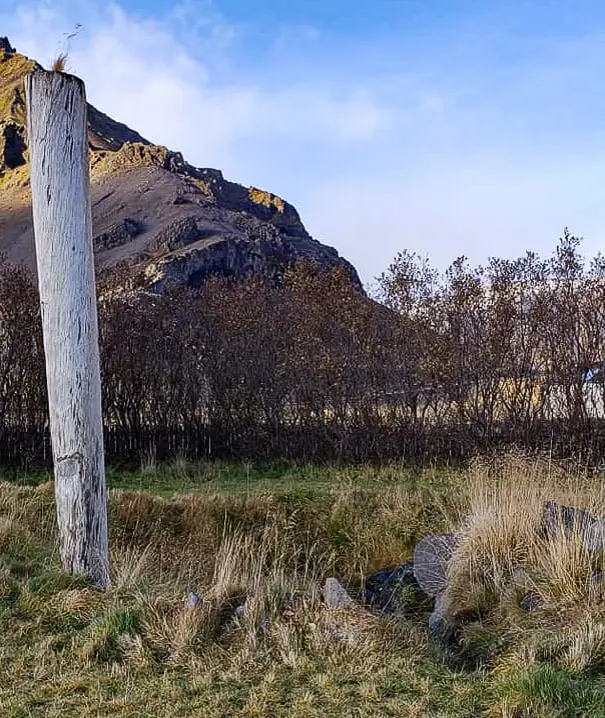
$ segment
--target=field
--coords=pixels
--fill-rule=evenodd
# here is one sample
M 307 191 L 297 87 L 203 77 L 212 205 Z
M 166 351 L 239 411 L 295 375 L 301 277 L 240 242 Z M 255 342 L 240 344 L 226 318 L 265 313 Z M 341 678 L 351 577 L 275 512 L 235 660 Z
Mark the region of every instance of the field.
M 402 467 L 318 468 L 281 465 L 190 464 L 183 460 L 159 467 L 149 462 L 136 472 L 109 471 L 113 586 L 104 594 L 61 572 L 57 553 L 52 484 L 46 475 L 12 475 L 0 487 L 0 715 L 7 718 L 70 716 L 206 716 L 336 717 L 347 716 L 532 716 L 605 716 L 605 627 L 600 590 L 589 578 L 603 566 L 574 539 L 546 541 L 539 526 L 543 500 L 549 498 L 605 515 L 605 496 L 601 479 L 576 467 L 511 457 L 495 462 L 474 464 L 464 469 L 414 470 Z M 426 626 L 430 605 L 411 605 L 404 618 L 393 620 L 361 608 L 329 612 L 320 591 L 327 576 L 337 576 L 355 594 L 364 574 L 409 560 L 415 543 L 429 532 L 459 530 L 463 539 L 450 568 L 454 596 L 466 618 L 458 644 L 446 649 L 429 636 Z M 530 591 L 539 609 L 525 612 L 519 603 Z M 192 590 L 203 599 L 196 608 L 187 607 L 187 596 Z

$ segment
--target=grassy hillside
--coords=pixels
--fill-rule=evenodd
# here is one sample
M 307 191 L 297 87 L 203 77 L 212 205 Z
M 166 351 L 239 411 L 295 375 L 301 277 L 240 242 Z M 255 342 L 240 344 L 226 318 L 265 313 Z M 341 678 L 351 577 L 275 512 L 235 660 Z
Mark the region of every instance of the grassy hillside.
M 13 120 L 25 125 L 25 112 L 23 86 L 23 76 L 35 68 L 36 63 L 20 55 L 15 55 L 9 62 L 5 58 L 5 53 L 0 49 L 0 63 L 0 121 Z
M 601 566 L 574 541 L 545 542 L 538 527 L 542 500 L 547 497 L 604 513 L 601 480 L 537 462 L 511 460 L 495 465 L 477 465 L 466 471 L 411 473 L 394 467 L 381 470 L 328 470 L 218 465 L 197 467 L 181 462 L 159 469 L 150 464 L 137 474 L 110 474 L 110 518 L 113 571 L 113 588 L 104 595 L 60 571 L 57 554 L 52 485 L 39 475 L 0 484 L 0 715 L 5 716 L 298 716 L 604 716 L 605 625 L 601 621 L 601 598 L 588 577 Z M 400 621 L 374 615 L 364 609 L 330 612 L 322 602 L 321 587 L 327 576 L 338 576 L 354 593 L 364 573 L 409 559 L 415 542 L 428 532 L 460 528 L 462 540 L 450 571 L 460 609 L 468 614 L 458 647 L 445 649 L 432 641 L 425 627 L 430 606 L 413 604 Z M 530 589 L 539 601 L 539 609 L 529 613 L 519 607 L 520 600 Z M 191 590 L 203 599 L 199 606 L 189 609 L 186 599 Z

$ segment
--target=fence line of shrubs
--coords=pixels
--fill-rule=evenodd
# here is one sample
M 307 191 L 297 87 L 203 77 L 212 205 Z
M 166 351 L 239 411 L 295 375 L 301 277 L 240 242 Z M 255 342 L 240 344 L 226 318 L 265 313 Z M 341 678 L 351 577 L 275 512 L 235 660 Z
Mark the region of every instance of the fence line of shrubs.
M 373 300 L 357 292 L 343 271 L 319 273 L 305 262 L 286 270 L 280 285 L 255 276 L 238 281 L 211 279 L 200 292 L 181 288 L 159 295 L 148 292 L 122 266 L 101 273 L 99 291 L 100 337 L 107 458 L 111 461 L 137 462 L 152 453 L 159 461 L 177 453 L 199 458 L 285 459 L 315 461 L 447 460 L 510 447 L 547 450 L 562 456 L 581 454 L 588 461 L 596 461 L 605 447 L 605 259 L 599 256 L 589 261 L 582 258 L 580 241 L 566 231 L 552 256 L 544 260 L 531 252 L 516 260 L 491 259 L 485 267 L 472 267 L 461 257 L 442 274 L 414 254 L 402 252 L 378 281 Z M 46 463 L 50 462 L 42 337 L 36 289 L 26 271 L 3 262 L 0 267 L 0 463 Z

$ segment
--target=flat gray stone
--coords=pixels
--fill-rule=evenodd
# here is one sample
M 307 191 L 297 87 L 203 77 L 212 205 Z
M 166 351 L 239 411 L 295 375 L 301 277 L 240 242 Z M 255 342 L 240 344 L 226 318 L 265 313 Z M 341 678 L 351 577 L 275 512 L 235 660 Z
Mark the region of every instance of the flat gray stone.
M 194 609 L 202 605 L 202 600 L 195 592 L 190 592 L 187 597 L 187 607 L 190 609 Z
M 423 592 L 432 597 L 436 597 L 446 589 L 446 569 L 456 544 L 456 536 L 451 533 L 430 535 L 422 539 L 416 546 L 414 550 L 414 576 Z
M 568 538 L 577 535 L 588 550 L 594 553 L 600 553 L 605 551 L 605 521 L 592 515 L 587 511 L 577 508 L 560 505 L 552 501 L 547 501 L 544 505 L 544 513 L 547 535 L 553 540 L 562 534 Z
M 330 610 L 341 609 L 347 609 L 355 607 L 355 603 L 341 583 L 335 578 L 327 578 L 324 587 L 324 598 L 327 606 Z

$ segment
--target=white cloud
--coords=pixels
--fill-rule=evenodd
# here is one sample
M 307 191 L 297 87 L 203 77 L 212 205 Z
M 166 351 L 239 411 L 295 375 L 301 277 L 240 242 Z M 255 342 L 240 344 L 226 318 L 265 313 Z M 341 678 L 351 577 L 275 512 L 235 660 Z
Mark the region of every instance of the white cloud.
M 128 15 L 114 3 L 101 14 L 89 8 L 83 31 L 72 43 L 69 58 L 69 68 L 86 80 L 90 101 L 104 111 L 132 126 L 156 142 L 178 147 L 203 164 L 235 161 L 229 155 L 237 141 L 324 142 L 352 142 L 371 139 L 390 122 L 388 111 L 378 105 L 367 90 L 355 87 L 336 93 L 312 86 L 263 87 L 262 78 L 255 84 L 232 81 L 217 86 L 207 65 L 192 55 L 169 25 Z M 56 51 L 50 37 L 60 37 L 66 24 L 64 13 L 51 10 L 47 4 L 26 3 L 20 6 L 13 22 L 12 40 L 27 54 L 44 59 Z M 199 21 L 197 30 L 205 41 L 215 36 L 216 27 L 228 34 L 225 26 Z M 182 5 L 175 13 L 180 22 L 192 9 Z
M 428 254 L 442 267 L 461 253 L 478 262 L 497 254 L 509 256 L 529 248 L 549 251 L 565 224 L 588 238 L 587 249 L 595 250 L 605 234 L 605 154 L 595 151 L 604 132 L 593 126 L 605 106 L 596 88 L 603 65 L 592 60 L 600 38 L 577 38 L 570 43 L 541 44 L 538 55 L 520 60 L 513 66 L 488 64 L 490 49 L 469 47 L 463 55 L 453 40 L 451 59 L 445 39 L 433 52 L 428 44 L 422 58 L 385 45 L 383 62 L 364 70 L 361 46 L 356 45 L 357 56 L 339 54 L 314 26 L 276 28 L 263 58 L 255 60 L 249 50 L 248 27 L 227 24 L 209 1 L 185 0 L 155 18 L 125 12 L 119 5 L 89 0 L 9 0 L 9 10 L 0 10 L 0 26 L 19 50 L 47 65 L 77 21 L 85 27 L 70 45 L 70 69 L 85 79 L 90 102 L 153 141 L 182 151 L 192 164 L 220 167 L 230 179 L 271 189 L 296 205 L 311 232 L 352 260 L 367 282 L 387 266 L 397 251 L 405 247 Z

